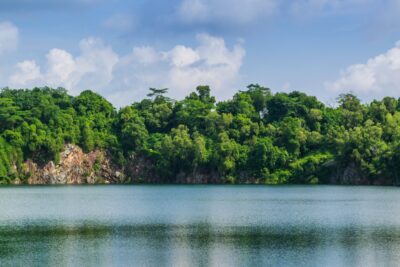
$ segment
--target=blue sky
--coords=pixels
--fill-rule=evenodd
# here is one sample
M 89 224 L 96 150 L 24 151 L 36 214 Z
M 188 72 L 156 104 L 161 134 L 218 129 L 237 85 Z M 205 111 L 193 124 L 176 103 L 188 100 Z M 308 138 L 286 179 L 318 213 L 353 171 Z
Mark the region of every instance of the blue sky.
M 191 0 L 149 1 L 145 0 L 0 0 L 0 86 L 8 86 L 16 88 L 29 88 L 35 86 L 65 87 L 74 95 L 85 89 L 91 89 L 101 94 L 118 106 L 128 104 L 144 97 L 149 87 L 169 87 L 171 97 L 182 98 L 200 84 L 210 84 L 217 99 L 226 99 L 250 83 L 258 83 L 277 91 L 299 90 L 317 96 L 328 104 L 333 104 L 340 93 L 352 91 L 365 101 L 389 95 L 400 98 L 400 0 Z

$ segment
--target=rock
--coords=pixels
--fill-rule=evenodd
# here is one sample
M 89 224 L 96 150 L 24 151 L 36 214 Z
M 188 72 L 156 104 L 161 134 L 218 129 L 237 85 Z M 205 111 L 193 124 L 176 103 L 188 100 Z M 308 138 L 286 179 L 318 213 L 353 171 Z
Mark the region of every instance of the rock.
M 23 184 L 22 183 L 22 181 L 18 178 L 14 179 L 12 182 L 12 184 L 17 185 Z
M 333 169 L 329 182 L 331 184 L 354 185 L 366 185 L 370 184 L 370 182 L 367 177 L 357 165 L 356 163 L 352 162 L 351 162 L 344 166 L 342 167 L 335 164 L 331 164 L 329 167 Z
M 68 143 L 60 154 L 60 161 L 57 166 L 52 160 L 43 167 L 39 167 L 37 164 L 30 160 L 24 163 L 25 174 L 29 176 L 28 181 L 29 184 L 93 184 L 102 181 L 110 183 L 114 183 L 118 181 L 121 174 L 113 165 L 110 158 L 106 152 L 98 150 L 88 153 L 84 153 L 80 147 Z

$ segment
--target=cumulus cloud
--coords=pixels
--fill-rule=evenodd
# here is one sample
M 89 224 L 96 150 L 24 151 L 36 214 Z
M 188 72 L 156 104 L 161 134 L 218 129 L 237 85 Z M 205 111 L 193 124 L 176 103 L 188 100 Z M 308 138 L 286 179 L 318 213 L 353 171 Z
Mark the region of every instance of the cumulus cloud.
M 115 69 L 115 77 L 113 82 L 111 88 L 121 88 L 117 94 L 114 89 L 109 92 L 111 98 L 120 103 L 126 99 L 118 99 L 120 94 L 126 96 L 131 95 L 130 99 L 143 97 L 149 87 L 166 87 L 170 88 L 170 95 L 175 98 L 181 98 L 185 96 L 197 86 L 202 84 L 206 84 L 211 86 L 215 95 L 220 98 L 225 98 L 231 95 L 235 88 L 231 88 L 239 78 L 245 51 L 241 45 L 237 44 L 230 48 L 226 45 L 224 39 L 204 34 L 198 34 L 197 39 L 199 44 L 195 47 L 190 47 L 182 45 L 177 45 L 169 50 L 165 51 L 159 51 L 151 47 L 135 47 L 130 54 L 123 56 Z
M 197 48 L 193 49 L 178 46 L 167 53 L 169 60 L 172 65 L 168 75 L 170 84 L 172 88 L 176 88 L 183 92 L 200 84 L 209 84 L 214 88 L 215 94 L 223 98 L 229 96 L 233 92 L 229 90 L 225 92 L 233 83 L 237 78 L 246 51 L 239 45 L 235 45 L 232 50 L 227 47 L 223 39 L 203 34 L 197 37 L 200 44 Z
M 17 84 L 26 85 L 24 84 L 39 82 L 41 78 L 41 75 L 40 68 L 36 63 L 34 60 L 27 60 L 16 64 L 16 71 L 10 78 L 10 84 Z
M 13 87 L 21 87 L 42 86 L 46 85 L 55 87 L 62 86 L 70 89 L 71 93 L 75 93 L 84 88 L 98 88 L 100 89 L 109 84 L 113 77 L 113 68 L 119 59 L 117 54 L 113 51 L 111 47 L 104 45 L 100 39 L 90 38 L 81 41 L 80 46 L 81 54 L 76 57 L 61 49 L 54 49 L 50 50 L 46 57 L 47 61 L 43 72 L 42 73 L 40 67 L 36 65 L 35 61 L 24 61 L 16 65 L 16 72 L 10 78 L 9 84 Z
M 166 59 L 169 59 L 172 66 L 177 67 L 182 67 L 189 66 L 194 63 L 200 60 L 200 56 L 198 52 L 193 49 L 189 47 L 186 47 L 182 45 L 178 45 L 168 52 L 164 53 Z
M 205 34 L 197 35 L 198 46 L 193 47 L 177 45 L 166 51 L 160 51 L 150 46 L 133 47 L 131 52 L 125 55 L 119 56 L 99 39 L 91 38 L 85 39 L 80 42 L 80 55 L 75 56 L 64 50 L 55 48 L 50 50 L 46 56 L 46 62 L 43 67 L 38 66 L 34 60 L 29 60 L 18 63 L 14 74 L 9 78 L 9 86 L 14 87 L 28 87 L 48 85 L 54 87 L 62 86 L 68 89 L 75 95 L 84 89 L 92 89 L 99 92 L 118 105 L 124 105 L 144 96 L 149 87 L 169 87 L 171 97 L 182 98 L 199 85 L 210 85 L 217 96 L 221 98 L 230 97 L 235 88 L 230 87 L 237 81 L 245 53 L 244 49 L 239 43 L 229 48 L 223 39 Z
M 142 47 L 135 47 L 133 48 L 131 56 L 133 60 L 137 60 L 139 64 L 146 65 L 151 65 L 159 61 L 161 56 L 161 53 L 157 51 L 152 47 L 148 46 L 144 46 Z
M 382 97 L 386 95 L 395 96 L 400 96 L 400 40 L 396 45 L 385 53 L 369 59 L 366 63 L 351 65 L 341 72 L 340 76 L 335 82 L 326 82 L 326 87 L 331 90 L 337 92 L 342 92 L 351 91 L 367 99 L 373 97 Z
M 19 34 L 18 28 L 13 24 L 9 22 L 0 22 L 0 55 L 6 52 L 7 52 L 15 50 L 18 44 L 18 40 Z

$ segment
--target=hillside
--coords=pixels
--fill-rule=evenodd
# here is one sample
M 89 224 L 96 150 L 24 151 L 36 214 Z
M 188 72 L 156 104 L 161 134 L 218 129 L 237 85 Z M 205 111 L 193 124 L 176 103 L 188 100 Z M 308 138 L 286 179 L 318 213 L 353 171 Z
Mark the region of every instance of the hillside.
M 117 110 L 105 99 L 92 91 L 85 91 L 75 97 L 68 95 L 66 89 L 36 88 L 29 90 L 3 89 L 0 94 L 0 183 L 119 183 L 140 182 L 163 183 L 257 183 L 276 184 L 289 183 L 382 184 L 397 185 L 399 181 L 400 161 L 400 101 L 390 97 L 363 105 L 355 95 L 345 94 L 338 97 L 338 107 L 328 107 L 314 97 L 298 92 L 273 94 L 269 89 L 258 85 L 251 85 L 244 91 L 239 91 L 229 101 L 216 102 L 208 86 L 200 86 L 192 93 L 181 101 L 169 99 L 166 89 L 150 89 L 148 98 Z

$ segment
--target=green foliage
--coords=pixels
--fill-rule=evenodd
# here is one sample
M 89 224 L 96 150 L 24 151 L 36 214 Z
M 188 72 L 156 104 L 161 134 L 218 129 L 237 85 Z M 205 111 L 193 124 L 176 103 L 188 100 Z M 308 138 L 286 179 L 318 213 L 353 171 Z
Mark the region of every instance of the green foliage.
M 168 89 L 151 88 L 147 98 L 117 111 L 106 99 L 91 91 L 85 91 L 75 97 L 69 96 L 64 88 L 36 88 L 29 90 L 3 89 L 0 94 L 0 183 L 9 183 L 16 178 L 22 179 L 22 163 L 29 158 L 40 164 L 44 164 L 50 160 L 57 161 L 65 143 L 79 144 L 86 152 L 104 148 L 109 151 L 117 164 L 123 165 L 136 158 L 144 158 L 151 169 L 168 182 L 173 182 L 181 174 L 217 174 L 220 182 L 235 183 L 248 179 L 256 182 L 270 184 L 293 183 L 319 183 L 327 181 L 333 163 L 336 169 L 355 164 L 371 182 L 382 179 L 389 183 L 400 183 L 400 101 L 390 97 L 364 104 L 353 94 L 340 95 L 337 108 L 327 107 L 314 97 L 298 92 L 273 94 L 270 89 L 256 84 L 250 84 L 245 91 L 239 91 L 231 99 L 217 103 L 208 86 L 198 86 L 196 90 L 179 102 L 166 96 Z M 95 168 L 100 168 L 97 162 Z
M 309 183 L 313 184 L 319 182 L 319 179 L 323 179 L 322 175 L 324 175 L 323 170 L 325 163 L 332 159 L 333 159 L 333 155 L 328 152 L 321 152 L 316 154 L 311 154 L 295 161 L 289 165 L 291 174 L 289 180 L 290 182 L 301 183 L 305 183 L 305 184 Z
M 140 116 L 138 111 L 133 108 L 128 106 L 128 107 L 123 108 L 119 111 L 117 120 L 118 130 L 119 135 L 121 144 L 123 148 L 126 152 L 135 151 L 140 151 L 144 146 L 145 141 L 148 135 L 148 132 L 145 126 L 144 119 Z
M 286 165 L 288 160 L 289 156 L 287 151 L 278 147 L 274 145 L 272 139 L 267 137 L 257 139 L 251 146 L 247 159 L 247 168 L 254 176 L 259 178 L 263 180 L 267 180 L 272 172 Z
M 11 172 L 19 173 L 22 161 L 30 158 L 40 164 L 44 164 L 51 160 L 58 162 L 60 152 L 66 143 L 74 143 L 79 145 L 86 151 L 91 151 L 97 148 L 112 148 L 118 144 L 113 125 L 116 117 L 116 112 L 112 105 L 100 96 L 90 91 L 82 92 L 80 96 L 74 98 L 68 95 L 66 90 L 62 88 L 54 89 L 46 88 L 35 88 L 31 90 L 19 90 L 3 89 L 0 94 L 0 136 L 1 140 L 0 152 L 3 156 L 0 162 L 0 175 L 9 177 Z

